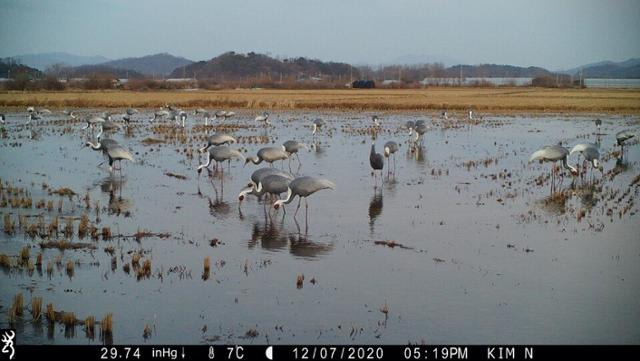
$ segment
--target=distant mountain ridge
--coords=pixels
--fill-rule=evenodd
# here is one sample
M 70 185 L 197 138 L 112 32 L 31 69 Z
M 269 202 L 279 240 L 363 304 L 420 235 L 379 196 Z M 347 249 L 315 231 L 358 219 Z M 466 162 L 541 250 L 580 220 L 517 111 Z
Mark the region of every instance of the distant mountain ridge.
M 64 52 L 53 52 L 49 53 L 25 54 L 11 57 L 20 63 L 39 70 L 44 71 L 53 64 L 63 64 L 70 66 L 89 65 L 102 63 L 111 60 L 103 56 L 84 56 L 66 53 Z
M 358 77 L 358 70 L 349 64 L 334 62 L 328 62 L 300 57 L 280 60 L 267 55 L 251 52 L 247 54 L 228 52 L 207 61 L 201 61 L 176 69 L 171 73 L 170 77 L 178 78 L 184 75 L 189 77 L 223 79 L 228 80 L 262 76 L 277 78 L 281 76 L 312 77 L 318 76 L 341 77 Z
M 583 65 L 583 66 L 563 71 L 562 73 L 574 76 L 580 76 L 580 72 L 582 72 L 582 76 L 586 78 L 600 78 L 623 79 L 635 79 L 640 78 L 640 58 L 633 58 L 620 62 L 605 61 Z
M 141 57 L 133 57 L 114 60 L 98 64 L 116 69 L 130 70 L 145 75 L 160 75 L 162 76 L 170 74 L 174 69 L 192 64 L 191 60 L 166 53 L 160 53 Z
M 487 64 L 482 64 L 478 65 L 455 65 L 445 69 L 445 77 L 458 77 L 462 74 L 463 77 L 469 77 L 488 78 L 492 77 L 515 78 L 532 78 L 544 76 L 551 76 L 554 74 L 548 70 L 540 67 L 522 67 L 509 65 Z

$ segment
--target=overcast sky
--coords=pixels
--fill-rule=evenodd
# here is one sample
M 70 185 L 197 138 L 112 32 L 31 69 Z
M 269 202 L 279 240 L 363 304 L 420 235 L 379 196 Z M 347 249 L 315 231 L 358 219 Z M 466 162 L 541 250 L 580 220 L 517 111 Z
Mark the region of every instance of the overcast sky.
M 413 0 L 377 1 L 373 0 L 159 0 L 0 0 L 0 57 L 31 53 L 62 51 L 82 55 L 99 55 L 116 58 L 167 52 L 194 60 L 209 59 L 225 51 L 253 51 L 283 56 L 303 56 L 329 60 L 371 64 L 391 62 L 400 59 L 440 60 L 473 64 L 488 63 L 541 66 L 551 69 L 569 68 L 601 60 L 618 61 L 640 56 L 640 0 L 559 0 L 500 1 L 486 0 L 443 1 Z

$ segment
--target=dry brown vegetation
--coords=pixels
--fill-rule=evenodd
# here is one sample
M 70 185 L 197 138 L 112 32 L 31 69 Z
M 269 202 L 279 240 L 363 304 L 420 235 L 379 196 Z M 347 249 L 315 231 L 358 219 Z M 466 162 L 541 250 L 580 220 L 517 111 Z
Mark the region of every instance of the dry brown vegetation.
M 569 111 L 578 112 L 611 112 L 640 113 L 640 89 L 553 89 L 528 87 L 502 88 L 435 88 L 422 89 L 375 89 L 361 90 L 353 89 L 309 90 L 252 90 L 248 89 L 209 91 L 154 91 L 144 92 L 122 91 L 0 92 L 0 106 L 11 106 L 24 107 L 28 105 L 54 107 L 158 107 L 170 103 L 180 107 L 211 107 L 262 109 L 325 109 L 348 110 L 439 110 L 444 109 L 465 111 L 471 107 L 480 112 L 501 112 L 516 111 L 549 112 Z

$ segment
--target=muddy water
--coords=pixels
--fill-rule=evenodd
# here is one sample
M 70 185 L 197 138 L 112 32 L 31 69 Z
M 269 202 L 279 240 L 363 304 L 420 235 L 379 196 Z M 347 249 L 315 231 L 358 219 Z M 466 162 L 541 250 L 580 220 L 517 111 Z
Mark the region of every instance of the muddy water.
M 240 205 L 237 196 L 257 166 L 234 161 L 220 173 L 197 175 L 198 153 L 187 154 L 201 145 L 205 130 L 190 123 L 185 131 L 149 125 L 150 113 L 136 115 L 134 125 L 111 136 L 130 149 L 137 162 L 123 164 L 122 173 L 109 174 L 100 153 L 81 146 L 89 133 L 77 122 L 66 122 L 63 115 L 50 115 L 32 127 L 24 127 L 24 113 L 9 113 L 0 147 L 0 176 L 8 203 L 1 211 L 18 225 L 19 215 L 41 215 L 47 225 L 58 214 L 62 231 L 65 216 L 75 216 L 73 242 L 91 243 L 96 249 L 62 250 L 40 248 L 41 236 L 30 237 L 22 230 L 1 234 L 0 252 L 11 257 L 11 266 L 0 273 L 0 327 L 7 327 L 14 295 L 21 291 L 28 306 L 32 297 L 41 297 L 58 311 L 74 312 L 77 319 L 113 313 L 113 343 L 407 343 L 637 343 L 640 339 L 640 248 L 638 213 L 638 184 L 630 185 L 640 172 L 640 148 L 636 143 L 626 147 L 623 159 L 617 158 L 614 134 L 624 128 L 639 129 L 636 118 L 605 117 L 600 137 L 596 136 L 592 117 L 487 117 L 479 124 L 446 123 L 415 115 L 387 115 L 375 142 L 380 153 L 387 139 L 400 143 L 394 174 L 388 176 L 386 163 L 383 184 L 375 187 L 368 160 L 371 141 L 370 114 L 284 112 L 271 114 L 275 127 L 267 129 L 255 125 L 252 114 L 242 113 L 224 122 L 242 141 L 234 146 L 254 155 L 264 140 L 277 145 L 291 138 L 313 145 L 291 164 L 296 173 L 334 180 L 337 189 L 320 191 L 309 198 L 308 219 L 303 206 L 294 220 L 295 201 L 286 210 L 266 212 L 263 202 L 251 197 Z M 540 146 L 560 141 L 567 146 L 584 141 L 600 143 L 605 174 L 593 173 L 594 182 L 565 176 L 560 187 L 564 196 L 550 199 L 549 164 L 527 164 L 528 156 Z M 36 320 L 27 309 L 14 323 L 20 340 L 29 343 L 102 343 L 97 327 L 94 339 L 87 338 L 82 325 L 71 327 Z M 424 118 L 432 125 L 420 150 L 411 152 L 402 123 Z M 111 240 L 78 239 L 78 219 L 84 212 L 96 228 L 110 227 Z M 122 267 L 131 262 L 134 251 L 151 261 L 151 276 L 138 279 L 133 267 L 128 274 Z M 43 252 L 42 272 L 16 265 L 19 252 L 26 245 L 31 246 L 30 262 Z M 34 200 L 31 208 L 12 207 L 9 184 Z M 314 117 L 323 117 L 329 126 L 314 138 L 308 126 Z M 48 192 L 66 186 L 78 194 L 70 199 Z M 204 257 L 211 258 L 210 276 L 202 280 Z M 35 207 L 39 199 L 54 201 L 53 210 Z M 76 264 L 72 278 L 64 270 L 68 259 Z M 48 277 L 46 264 L 61 261 Z M 147 137 L 165 141 L 160 144 L 142 144 Z M 133 237 L 137 231 L 153 232 L 149 237 Z M 113 248 L 116 266 L 105 248 Z M 297 276 L 304 275 L 302 287 L 296 285 Z M 165 173 L 187 176 L 183 180 Z M 144 338 L 145 325 L 152 331 Z M 89 210 L 83 197 L 89 194 Z M 51 240 L 64 239 L 62 232 Z M 571 164 L 580 162 L 572 155 Z

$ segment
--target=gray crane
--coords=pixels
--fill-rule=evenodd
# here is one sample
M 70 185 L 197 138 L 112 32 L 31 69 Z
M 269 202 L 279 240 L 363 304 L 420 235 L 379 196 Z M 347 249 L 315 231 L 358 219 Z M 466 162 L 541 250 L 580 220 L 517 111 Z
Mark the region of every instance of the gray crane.
M 127 150 L 116 142 L 112 141 L 109 146 L 103 146 L 99 140 L 97 144 L 93 144 L 93 143 L 89 141 L 85 144 L 95 150 L 101 150 L 107 155 L 109 162 L 109 171 L 112 172 L 113 170 L 113 165 L 115 161 L 121 162 L 123 160 L 128 160 L 133 162 L 134 159 L 128 150 Z M 122 168 L 117 168 L 120 170 Z
M 289 169 L 291 172 L 291 163 L 292 155 L 296 154 L 295 155 L 298 161 L 299 165 L 301 165 L 301 162 L 298 153 L 300 149 L 305 148 L 303 149 L 308 149 L 308 146 L 306 144 L 299 142 L 295 140 L 288 140 L 284 142 L 282 146 L 284 151 L 289 155 Z
M 375 182 L 375 186 L 377 187 L 377 175 L 376 171 L 380 171 L 381 177 L 382 179 L 382 172 L 384 165 L 384 159 L 382 155 L 378 153 L 375 152 L 375 143 L 372 143 L 371 148 L 369 160 L 370 161 L 370 165 L 373 170 Z
M 417 144 L 419 143 L 421 146 L 423 143 L 423 135 L 427 132 L 428 128 L 428 127 L 424 121 L 425 120 L 419 120 L 415 122 L 415 126 L 412 130 L 411 128 L 409 134 L 411 137 L 412 133 L 415 133 L 415 139 L 411 139 L 412 143 Z
M 126 109 L 126 114 L 130 116 L 131 116 L 138 113 L 138 110 L 134 108 L 130 108 Z
M 28 125 L 33 121 L 34 121 L 42 119 L 41 116 L 34 112 L 30 112 L 32 113 L 29 113 L 27 123 L 26 121 L 26 125 Z
M 64 111 L 63 109 L 63 114 L 64 114 L 68 116 L 72 119 L 77 119 L 77 116 L 74 111 L 66 109 Z
M 619 132 L 616 135 L 617 144 L 621 147 L 621 156 L 623 155 L 624 151 L 624 143 L 628 141 L 630 139 L 635 137 L 635 133 L 633 131 L 629 130 L 623 130 Z
M 602 120 L 600 118 L 596 118 L 594 121 L 595 124 L 597 129 L 597 133 L 600 134 L 600 129 L 602 124 Z
M 221 118 L 225 118 L 227 113 L 226 111 L 222 110 L 218 111 L 217 111 L 213 114 L 215 115 L 215 119 Z
M 391 155 L 393 155 L 394 167 L 393 165 L 393 169 L 395 174 L 396 161 L 395 157 L 395 153 L 399 150 L 399 148 L 398 144 L 394 141 L 389 141 L 384 144 L 384 155 L 388 160 L 388 172 L 390 172 L 391 168 L 390 163 Z
M 312 123 L 313 129 L 312 134 L 314 135 L 324 127 L 326 123 L 323 119 L 319 118 L 315 118 Z
M 199 149 L 200 153 L 203 153 L 212 146 L 219 146 L 221 145 L 237 143 L 237 140 L 232 136 L 227 134 L 221 133 L 217 133 L 208 137 L 206 145 Z
M 176 122 L 179 126 L 181 122 L 181 124 L 183 128 L 185 127 L 185 123 L 187 118 L 187 113 L 184 111 L 177 109 L 171 111 L 170 116 L 172 120 Z
M 284 176 L 277 174 L 271 174 L 261 178 L 256 189 L 257 196 L 260 196 L 266 193 L 274 197 L 278 197 L 279 199 L 280 194 L 287 192 L 290 184 L 294 178 L 288 176 Z
M 224 117 L 226 119 L 232 117 L 236 115 L 236 113 L 232 111 L 226 111 Z
M 240 192 L 238 196 L 239 201 L 242 202 L 247 195 L 252 195 L 259 196 L 256 191 L 258 184 L 262 178 L 271 175 L 277 175 L 293 179 L 293 175 L 287 172 L 273 168 L 267 167 L 263 167 L 253 172 L 251 176 L 251 180 L 247 187 Z
M 371 118 L 373 122 L 375 127 L 380 127 L 381 125 L 381 121 L 377 115 L 373 115 Z
M 335 189 L 335 184 L 329 180 L 306 176 L 296 178 L 290 182 L 287 191 L 287 197 L 283 200 L 277 200 L 273 206 L 276 210 L 281 206 L 292 202 L 297 195 L 299 199 L 298 205 L 294 214 L 294 218 L 295 218 L 300 207 L 301 200 L 305 198 L 305 220 L 308 216 L 308 202 L 307 197 L 323 189 Z
M 579 152 L 584 157 L 584 163 L 588 162 L 592 164 L 592 169 L 594 168 L 599 170 L 603 173 L 603 167 L 600 161 L 600 154 L 598 148 L 595 144 L 589 143 L 581 143 L 574 146 L 570 151 L 569 155 Z M 583 164 L 582 168 L 586 170 L 586 164 Z
M 567 163 L 567 156 L 569 155 L 569 151 L 560 144 L 556 144 L 558 145 L 546 146 L 534 152 L 529 158 L 529 162 L 538 161 L 541 163 L 546 162 L 550 162 L 554 163 L 552 167 L 551 174 L 551 178 L 552 182 L 551 184 L 552 192 L 555 187 L 556 162 L 561 161 L 564 168 L 569 169 L 572 175 L 578 175 L 578 170 Z
M 169 111 L 165 109 L 160 109 L 162 110 L 155 111 L 153 121 L 155 121 L 159 118 L 162 118 L 170 116 L 170 112 Z
M 410 120 L 405 123 L 405 128 L 409 130 L 410 131 L 414 129 L 415 127 L 415 122 Z
M 269 113 L 267 112 L 263 112 L 263 114 L 256 117 L 255 120 L 256 122 L 260 122 L 264 124 L 265 126 L 267 125 L 271 125 L 270 121 L 268 120 L 269 116 Z
M 281 160 L 283 161 L 289 157 L 288 153 L 281 147 L 266 147 L 261 149 L 257 152 L 257 156 L 253 157 L 246 157 L 245 164 L 251 162 L 256 165 L 261 163 L 263 161 L 269 162 L 271 167 L 275 161 Z
M 244 157 L 240 151 L 231 148 L 227 146 L 216 146 L 208 149 L 207 155 L 207 159 L 206 164 L 202 164 L 198 166 L 197 171 L 199 175 L 203 168 L 208 168 L 210 164 L 212 158 L 216 163 L 216 169 L 219 162 L 220 163 L 226 161 L 230 163 L 231 159 L 238 158 L 244 159 Z M 224 172 L 224 169 L 221 170 Z
M 102 117 L 98 116 L 94 116 L 86 120 L 86 126 L 82 129 L 86 129 L 90 127 L 92 128 L 92 130 L 98 125 L 105 123 L 106 119 Z
M 0 124 L 5 124 L 5 114 L 0 114 Z

